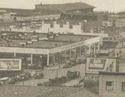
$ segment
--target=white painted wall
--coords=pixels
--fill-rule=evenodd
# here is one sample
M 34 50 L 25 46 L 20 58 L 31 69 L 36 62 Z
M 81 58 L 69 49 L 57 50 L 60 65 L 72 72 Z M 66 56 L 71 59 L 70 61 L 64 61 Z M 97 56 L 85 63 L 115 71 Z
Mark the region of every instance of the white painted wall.
M 57 24 L 57 22 L 53 22 L 53 28 L 51 28 L 51 24 L 49 23 L 47 23 L 41 22 L 41 27 L 38 29 L 31 29 L 30 26 L 25 26 L 21 28 L 17 28 L 13 26 L 11 26 L 11 31 L 18 31 L 16 32 L 20 31 L 25 32 L 30 31 L 31 32 L 35 31 L 41 33 L 46 33 L 51 32 L 56 33 L 60 32 L 61 33 L 66 33 L 64 34 L 69 33 L 79 34 L 83 33 L 83 30 L 80 28 L 82 28 L 82 24 L 80 23 L 77 25 L 72 25 L 72 28 L 69 27 L 70 25 L 68 21 L 66 24 L 63 24 L 63 27 L 60 27 L 60 24 Z
M 56 33 L 60 32 L 61 33 L 71 33 L 78 34 L 83 33 L 83 30 L 80 28 L 82 28 L 82 24 L 80 23 L 77 25 L 72 25 L 72 28 L 68 27 L 70 26 L 70 23 L 68 22 L 65 24 L 63 24 L 63 27 L 60 27 L 60 24 L 56 23 L 58 22 L 53 22 L 53 28 L 49 27 L 52 25 L 47 23 L 42 22 L 42 27 L 41 25 L 40 32 L 42 33 L 46 33 L 51 32 Z
M 10 29 L 11 28 L 11 31 L 22 32 L 34 32 L 35 31 L 39 33 L 49 33 L 47 32 L 60 33 L 58 32 L 66 34 L 71 33 L 79 35 L 91 35 L 89 36 L 93 35 L 96 36 L 94 35 L 99 36 L 107 36 L 109 35 L 99 32 L 101 33 L 85 32 L 83 31 L 82 26 L 83 26 L 81 22 L 78 23 L 80 24 L 72 24 L 72 27 L 71 29 L 70 26 L 71 24 L 68 22 L 67 21 L 64 25 L 63 23 L 63 27 L 60 27 L 60 24 L 55 21 L 51 24 L 53 24 L 53 26 L 52 28 L 50 23 L 46 23 L 43 21 L 42 20 L 41 25 L 39 22 L 40 27 L 37 27 L 37 23 L 28 25 L 29 26 L 25 25 L 21 28 L 17 27 L 14 25 L 15 26 L 10 26 L 10 28 L 7 29 Z M 32 29 L 31 27 L 33 24 L 36 28 L 37 29 Z M 1 29 L 4 30 L 8 30 L 6 29 Z

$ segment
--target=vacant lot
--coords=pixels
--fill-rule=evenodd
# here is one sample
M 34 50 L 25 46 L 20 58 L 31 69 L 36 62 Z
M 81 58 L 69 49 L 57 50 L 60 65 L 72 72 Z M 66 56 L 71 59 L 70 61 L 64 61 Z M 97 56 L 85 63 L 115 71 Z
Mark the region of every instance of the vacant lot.
M 65 97 L 80 90 L 80 88 L 64 87 L 45 87 L 41 86 L 43 87 L 29 86 L 19 86 L 13 85 L 9 85 L 7 86 L 0 86 L 0 97 Z
M 98 97 L 98 96 L 86 90 L 82 87 L 81 88 L 79 87 L 75 88 L 77 87 L 45 87 L 28 86 L 9 85 L 7 86 L 0 86 L 0 97 L 89 97 L 87 96 L 92 97 Z

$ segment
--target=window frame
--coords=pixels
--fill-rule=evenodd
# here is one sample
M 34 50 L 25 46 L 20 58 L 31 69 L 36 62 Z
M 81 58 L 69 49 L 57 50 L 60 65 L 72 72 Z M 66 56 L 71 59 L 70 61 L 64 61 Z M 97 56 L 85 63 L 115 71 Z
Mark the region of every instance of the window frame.
M 106 81 L 105 86 L 105 90 L 108 92 L 113 92 L 114 88 L 114 81 Z M 111 85 L 112 86 L 107 85 L 109 82 Z M 111 88 L 108 88 L 109 87 Z
M 121 91 L 124 92 L 125 92 L 125 81 L 123 82 L 121 82 Z M 123 85 L 124 83 L 124 87 Z

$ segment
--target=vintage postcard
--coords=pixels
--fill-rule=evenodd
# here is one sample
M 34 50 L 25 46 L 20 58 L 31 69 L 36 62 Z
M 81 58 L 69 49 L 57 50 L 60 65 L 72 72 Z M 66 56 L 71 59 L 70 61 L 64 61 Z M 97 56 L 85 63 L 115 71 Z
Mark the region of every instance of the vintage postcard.
M 125 97 L 125 5 L 124 7 L 125 1 L 123 0 L 0 0 L 0 97 Z

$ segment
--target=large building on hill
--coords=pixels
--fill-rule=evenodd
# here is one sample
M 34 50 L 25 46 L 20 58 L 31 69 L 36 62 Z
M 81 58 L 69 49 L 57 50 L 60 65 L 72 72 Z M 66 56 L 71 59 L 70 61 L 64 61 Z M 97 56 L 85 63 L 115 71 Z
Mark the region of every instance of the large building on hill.
M 93 19 L 97 18 L 93 15 L 93 10 L 95 7 L 82 2 L 75 2 L 77 3 L 72 3 L 58 4 L 37 4 L 35 7 L 36 10 L 47 11 L 47 12 L 51 11 L 55 12 L 55 11 L 59 13 L 61 16 L 61 18 L 66 19 L 83 19 L 87 20 L 89 19 Z
M 56 33 L 60 32 L 56 30 L 58 29 L 54 27 L 55 26 L 58 25 L 56 26 L 60 29 L 58 30 L 63 30 L 64 33 L 70 32 L 74 33 L 73 31 L 77 32 L 75 31 L 77 30 L 73 30 L 78 28 L 78 33 L 87 32 L 101 32 L 100 27 L 100 26 L 105 18 L 105 14 L 101 14 L 93 11 L 95 7 L 82 2 L 74 2 L 76 3 L 72 3 L 56 4 L 37 4 L 35 7 L 35 9 L 20 9 L 4 8 L 0 8 L 0 23 L 2 22 L 1 28 L 5 29 L 10 27 L 8 26 L 10 22 L 18 23 L 17 22 L 21 24 L 23 22 L 36 22 L 36 25 L 35 23 L 31 23 L 30 27 L 31 26 L 35 24 L 35 26 L 39 25 L 40 23 L 38 22 L 43 21 L 57 21 L 61 20 L 62 21 L 66 21 L 67 23 L 64 24 L 58 23 L 53 24 L 54 26 L 52 27 L 50 27 L 51 24 L 48 24 L 44 23 L 43 27 L 42 26 L 42 31 L 40 29 L 40 32 L 45 31 L 43 30 L 44 26 L 48 25 L 47 26 L 47 33 L 49 28 L 54 30 L 51 32 L 57 31 Z M 75 24 L 78 22 L 78 23 L 82 23 L 81 24 L 75 25 L 74 25 L 67 22 L 72 21 L 76 23 Z M 3 25 L 3 22 L 6 23 L 4 27 Z M 29 29 L 26 25 L 24 28 Z M 29 33 L 29 30 L 25 30 L 28 31 Z M 37 31 L 39 30 L 38 28 Z M 33 26 L 32 28 L 34 28 Z M 41 23 L 42 25 L 42 22 Z M 66 28 L 65 26 L 66 25 Z M 23 28 L 22 29 L 23 31 Z
M 34 19 L 38 19 L 36 20 L 41 19 L 77 19 L 90 20 L 94 20 L 96 19 L 96 15 L 93 14 L 93 10 L 95 7 L 82 2 L 77 2 L 75 3 L 56 4 L 39 4 L 35 5 L 35 9 L 21 9 L 5 8 L 0 8 L 0 16 L 1 20 L 3 18 L 3 20 L 7 18 L 5 18 L 4 19 L 5 15 L 9 17 L 7 20 L 24 20 L 22 19 L 26 20 L 27 18 L 31 20 Z M 57 18 L 54 18 L 55 17 Z
M 18 21 L 35 20 L 47 20 L 68 19 L 76 19 L 91 20 L 95 20 L 97 15 L 93 14 L 93 9 L 96 8 L 92 6 L 84 3 L 82 2 L 75 2 L 77 3 L 73 3 L 57 4 L 39 4 L 35 5 L 35 9 L 22 9 L 6 8 L 0 8 L 0 20 L 3 21 Z

